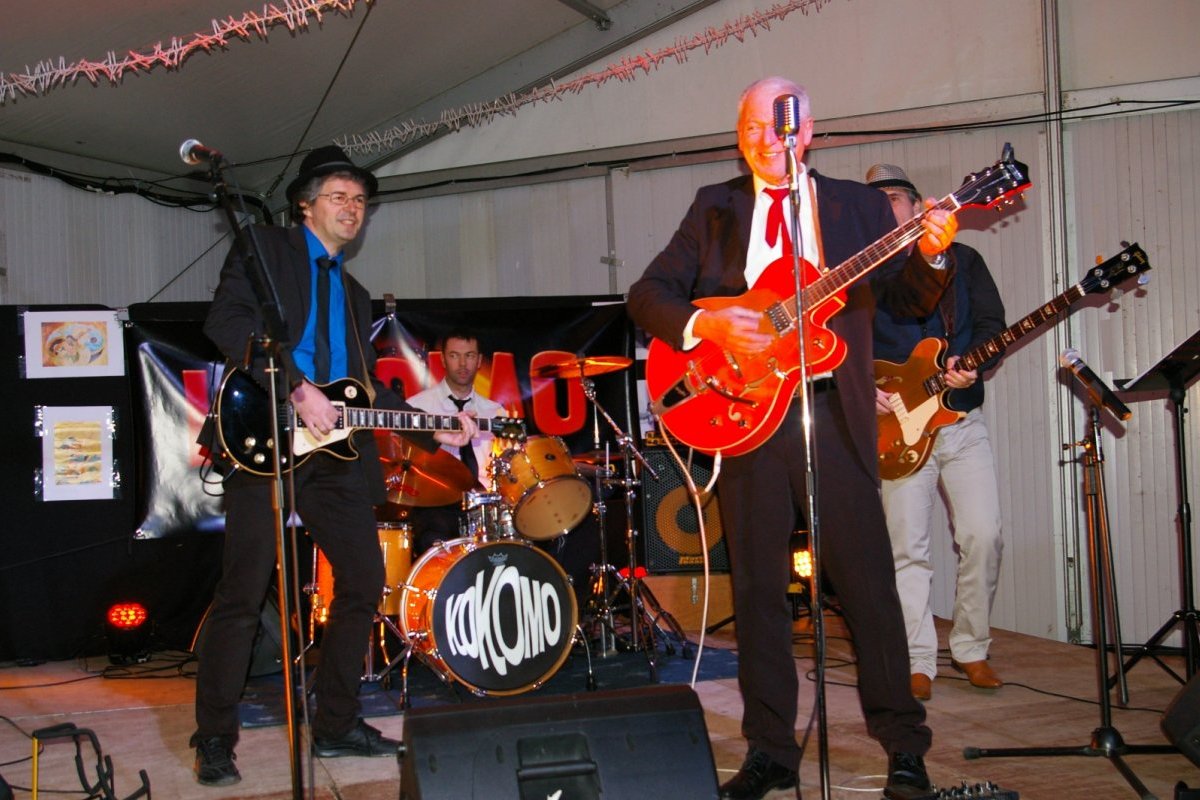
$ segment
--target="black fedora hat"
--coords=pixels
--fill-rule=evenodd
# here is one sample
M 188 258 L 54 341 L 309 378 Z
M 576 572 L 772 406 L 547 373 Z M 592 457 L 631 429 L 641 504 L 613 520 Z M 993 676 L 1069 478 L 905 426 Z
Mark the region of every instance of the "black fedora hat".
M 286 196 L 289 203 L 295 203 L 296 193 L 312 179 L 340 172 L 349 173 L 362 182 L 369 198 L 377 192 L 378 181 L 370 172 L 356 165 L 349 159 L 341 148 L 334 145 L 326 145 L 310 151 L 303 160 L 297 176 L 287 187 Z

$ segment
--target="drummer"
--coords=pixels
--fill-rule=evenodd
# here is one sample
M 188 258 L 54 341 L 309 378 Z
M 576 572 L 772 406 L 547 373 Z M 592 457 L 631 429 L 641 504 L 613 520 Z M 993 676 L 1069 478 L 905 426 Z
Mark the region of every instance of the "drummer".
M 479 334 L 465 328 L 453 328 L 444 336 L 441 350 L 445 372 L 444 380 L 407 398 L 409 404 L 424 411 L 440 414 L 456 414 L 460 411 L 472 412 L 477 418 L 504 416 L 504 406 L 475 392 L 474 381 L 482 363 Z M 458 537 L 461 502 L 443 506 L 414 508 L 410 516 L 413 538 L 413 557 L 418 556 L 438 540 L 450 540 Z M 475 477 L 478 489 L 486 488 L 493 451 L 493 435 L 489 432 L 479 431 L 469 446 L 442 448 L 466 465 Z

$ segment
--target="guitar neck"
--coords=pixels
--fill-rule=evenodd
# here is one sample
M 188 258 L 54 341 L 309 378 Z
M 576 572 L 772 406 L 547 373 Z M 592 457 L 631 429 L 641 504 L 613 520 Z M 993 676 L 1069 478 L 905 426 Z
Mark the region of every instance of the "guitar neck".
M 998 334 L 960 356 L 955 368 L 966 370 L 975 370 L 986 361 L 1001 354 L 1006 347 L 1010 346 L 1059 316 L 1086 293 L 1082 285 L 1077 283 L 1069 289 L 1038 308 Z M 939 373 L 930 380 L 931 394 L 948 388 L 943 373 Z
M 922 217 L 919 216 L 904 223 L 866 248 L 814 280 L 802 289 L 802 300 L 805 308 L 811 308 L 822 303 L 877 267 L 893 255 L 919 239 L 923 232 Z M 953 212 L 962 207 L 953 193 L 936 203 L 934 208 Z M 792 325 L 798 318 L 798 310 L 793 302 L 787 310 Z
M 343 428 L 433 432 L 461 430 L 462 424 L 456 415 L 414 411 L 394 410 L 348 406 L 344 408 Z M 496 418 L 477 418 L 475 421 L 480 431 L 489 432 L 500 429 L 507 422 Z

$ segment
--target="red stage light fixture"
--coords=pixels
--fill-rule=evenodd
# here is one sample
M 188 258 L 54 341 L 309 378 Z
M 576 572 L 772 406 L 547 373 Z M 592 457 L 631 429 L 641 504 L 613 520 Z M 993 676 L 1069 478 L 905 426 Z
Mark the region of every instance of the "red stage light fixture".
M 109 661 L 115 665 L 126 665 L 149 661 L 150 622 L 148 611 L 142 604 L 135 602 L 119 602 L 109 608 L 106 617 L 106 631 Z

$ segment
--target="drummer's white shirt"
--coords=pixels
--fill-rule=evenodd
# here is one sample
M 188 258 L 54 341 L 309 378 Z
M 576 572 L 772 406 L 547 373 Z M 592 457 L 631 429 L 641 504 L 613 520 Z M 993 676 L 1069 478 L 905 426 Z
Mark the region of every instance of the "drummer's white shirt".
M 459 409 L 449 398 L 452 393 L 444 379 L 437 384 L 407 398 L 407 402 L 420 410 L 437 414 L 457 415 Z M 480 431 L 472 441 L 480 474 L 476 476 L 483 486 L 489 486 L 489 471 L 493 453 L 493 436 L 490 432 Z M 504 406 L 472 390 L 471 394 L 463 410 L 474 412 L 476 417 L 483 418 L 506 416 Z M 459 458 L 459 450 L 457 446 L 442 444 L 440 448 Z

